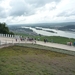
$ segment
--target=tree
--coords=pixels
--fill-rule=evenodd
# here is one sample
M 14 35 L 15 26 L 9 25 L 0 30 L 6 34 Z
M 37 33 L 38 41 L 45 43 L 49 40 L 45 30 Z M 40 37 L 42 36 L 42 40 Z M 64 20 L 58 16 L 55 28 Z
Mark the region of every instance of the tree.
M 9 31 L 9 29 L 6 25 L 6 23 L 0 23 L 0 33 L 5 34 L 14 34 L 14 33 Z

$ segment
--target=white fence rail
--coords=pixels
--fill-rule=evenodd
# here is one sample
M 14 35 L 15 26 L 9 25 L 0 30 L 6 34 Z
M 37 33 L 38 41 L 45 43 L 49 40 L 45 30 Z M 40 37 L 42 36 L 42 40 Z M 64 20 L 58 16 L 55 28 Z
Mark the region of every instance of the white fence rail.
M 0 37 L 10 37 L 11 38 L 15 37 L 15 35 L 7 34 L 0 34 Z
M 0 37 L 12 38 L 19 38 L 23 36 L 18 35 L 14 35 L 8 34 L 0 34 Z
M 21 39 L 19 38 L 23 36 L 17 35 L 5 34 L 0 34 L 0 45 L 12 43 L 10 44 L 13 44 L 13 41 L 16 39 Z

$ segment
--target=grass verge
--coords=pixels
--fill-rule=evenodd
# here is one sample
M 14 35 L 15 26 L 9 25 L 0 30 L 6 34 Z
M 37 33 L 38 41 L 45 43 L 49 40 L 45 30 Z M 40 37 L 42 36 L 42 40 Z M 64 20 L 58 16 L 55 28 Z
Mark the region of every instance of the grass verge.
M 15 44 L 18 46 L 22 46 L 29 47 L 33 48 L 40 49 L 48 50 L 61 53 L 72 55 L 75 55 L 75 51 L 70 51 L 63 49 L 56 48 L 45 46 L 34 44 Z

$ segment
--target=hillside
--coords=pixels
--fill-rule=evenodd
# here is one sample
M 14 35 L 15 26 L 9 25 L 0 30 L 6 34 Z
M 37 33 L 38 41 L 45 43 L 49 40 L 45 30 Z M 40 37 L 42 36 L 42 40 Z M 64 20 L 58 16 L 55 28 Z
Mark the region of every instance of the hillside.
M 19 46 L 11 46 L 13 47 L 9 47 L 0 49 L 0 75 L 75 75 L 75 56 L 71 56 L 66 54 L 59 53 L 47 50 L 42 49 L 34 48 Z
M 64 30 L 69 31 L 75 31 L 75 25 L 68 25 L 66 26 L 57 28 L 60 30 L 63 30 L 66 31 Z

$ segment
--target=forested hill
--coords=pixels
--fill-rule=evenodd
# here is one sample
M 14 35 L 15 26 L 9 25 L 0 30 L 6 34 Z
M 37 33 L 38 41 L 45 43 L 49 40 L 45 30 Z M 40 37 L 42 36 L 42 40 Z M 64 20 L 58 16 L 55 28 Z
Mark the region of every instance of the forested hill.
M 9 31 L 9 29 L 6 25 L 6 23 L 0 23 L 0 33 L 3 34 L 14 34 L 14 33 Z

